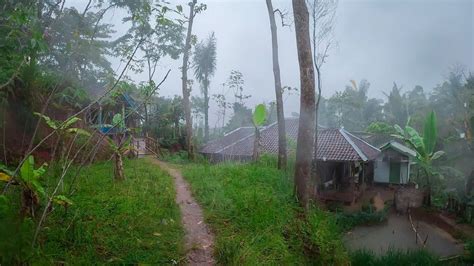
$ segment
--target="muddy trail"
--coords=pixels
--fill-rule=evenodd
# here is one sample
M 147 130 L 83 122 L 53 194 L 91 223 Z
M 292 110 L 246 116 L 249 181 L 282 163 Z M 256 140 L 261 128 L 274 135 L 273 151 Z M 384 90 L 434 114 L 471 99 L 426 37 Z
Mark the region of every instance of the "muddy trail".
M 168 172 L 173 177 L 176 191 L 176 201 L 180 208 L 182 223 L 185 229 L 185 242 L 187 265 L 214 265 L 215 261 L 213 257 L 214 237 L 210 229 L 204 220 L 202 209 L 192 196 L 189 185 L 184 179 L 179 171 L 166 163 L 153 158 L 151 158 L 152 162 L 158 165 L 162 169 Z

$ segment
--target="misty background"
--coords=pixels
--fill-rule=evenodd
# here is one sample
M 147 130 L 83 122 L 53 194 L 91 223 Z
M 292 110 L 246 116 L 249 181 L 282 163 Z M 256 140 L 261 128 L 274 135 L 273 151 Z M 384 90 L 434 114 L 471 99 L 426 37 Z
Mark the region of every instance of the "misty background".
M 442 82 L 453 67 L 463 66 L 468 71 L 474 69 L 474 1 L 432 1 L 418 0 L 412 1 L 374 0 L 358 1 L 339 1 L 336 13 L 336 22 L 334 34 L 334 45 L 322 69 L 323 81 L 323 96 L 329 97 L 337 91 L 342 91 L 350 80 L 367 79 L 371 85 L 367 96 L 383 99 L 395 82 L 404 89 L 410 90 L 417 85 L 422 86 L 426 92 L 430 92 L 436 85 Z M 275 99 L 272 67 L 270 26 L 265 1 L 251 0 L 212 0 L 203 2 L 207 5 L 207 10 L 196 16 L 193 32 L 199 40 L 206 39 L 213 30 L 217 39 L 217 67 L 215 75 L 211 80 L 210 94 L 227 92 L 228 99 L 234 98 L 231 91 L 223 90 L 222 83 L 226 82 L 232 69 L 242 72 L 245 81 L 244 92 L 253 96 L 245 102 L 250 107 L 262 102 L 269 103 Z M 277 17 L 280 62 L 282 85 L 299 88 L 299 74 L 291 1 L 274 1 L 274 7 L 287 12 L 288 27 L 281 27 L 281 20 Z M 175 60 L 166 58 L 161 61 L 155 81 L 161 80 L 167 70 L 171 68 L 171 73 L 158 93 L 162 96 L 181 95 L 181 79 L 180 68 L 183 59 Z M 117 37 L 126 32 L 130 25 L 121 21 L 126 11 L 117 9 L 106 14 L 103 22 L 113 24 Z M 286 116 L 299 111 L 299 95 L 295 94 L 289 95 L 284 95 Z M 133 82 L 147 81 L 146 73 L 134 73 L 128 70 L 127 74 Z M 70 0 L 65 3 L 82 11 L 87 1 L 77 0 Z M 210 108 L 210 125 L 214 125 L 217 118 L 215 104 L 211 99 Z M 124 65 L 119 58 L 109 58 L 116 72 L 121 71 Z M 191 95 L 200 95 L 199 85 L 195 81 Z M 187 1 L 169 1 L 173 4 L 186 6 Z

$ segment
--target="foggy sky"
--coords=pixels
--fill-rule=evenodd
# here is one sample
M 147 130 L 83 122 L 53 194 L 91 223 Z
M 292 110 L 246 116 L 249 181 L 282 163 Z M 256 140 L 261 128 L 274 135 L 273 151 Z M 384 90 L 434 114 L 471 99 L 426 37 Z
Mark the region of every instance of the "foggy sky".
M 467 70 L 474 70 L 474 1 L 401 1 L 385 0 L 348 1 L 340 0 L 337 11 L 334 38 L 338 46 L 331 50 L 327 62 L 323 67 L 323 95 L 327 97 L 344 89 L 351 79 L 358 81 L 365 78 L 370 82 L 369 97 L 384 98 L 383 92 L 391 89 L 394 81 L 405 89 L 411 89 L 416 85 L 422 85 L 427 92 L 444 79 L 453 65 L 457 64 L 464 65 Z M 258 103 L 271 101 L 275 98 L 272 65 L 270 26 L 265 0 L 211 0 L 206 2 L 208 9 L 196 17 L 193 32 L 200 39 L 205 38 L 214 30 L 217 40 L 217 71 L 211 82 L 210 94 L 223 92 L 221 84 L 227 80 L 231 70 L 238 70 L 242 72 L 245 80 L 245 93 L 253 95 L 246 103 L 251 107 Z M 278 24 L 278 35 L 282 84 L 299 88 L 299 74 L 294 29 L 289 27 L 281 28 Z M 174 61 L 166 59 L 160 65 L 155 81 L 159 81 L 169 67 L 172 71 L 159 93 L 164 96 L 181 95 L 181 86 L 180 73 L 181 59 Z M 299 95 L 285 96 L 285 114 L 299 111 Z M 103 22 L 115 24 L 118 33 L 124 32 L 127 27 L 120 22 L 121 14 L 119 10 L 105 18 Z M 292 16 L 291 1 L 274 1 L 274 8 L 284 9 Z M 135 82 L 146 80 L 146 73 L 139 74 L 127 73 Z M 85 1 L 69 0 L 68 5 L 77 6 L 81 11 Z M 215 121 L 215 110 L 211 107 L 211 128 Z M 195 84 L 192 94 L 199 94 L 199 87 Z M 119 59 L 112 59 L 115 68 L 119 67 Z M 169 1 L 175 4 L 184 4 L 188 1 Z M 226 97 L 233 100 L 232 91 Z

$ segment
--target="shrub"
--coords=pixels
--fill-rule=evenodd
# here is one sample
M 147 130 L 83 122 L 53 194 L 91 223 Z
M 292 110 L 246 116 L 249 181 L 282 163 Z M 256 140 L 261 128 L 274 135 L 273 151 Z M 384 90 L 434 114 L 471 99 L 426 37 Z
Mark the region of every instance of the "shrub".
M 368 205 L 368 206 L 364 208 L 360 211 L 355 213 L 345 213 L 341 212 L 335 214 L 336 218 L 336 222 L 340 227 L 343 231 L 347 231 L 359 225 L 368 225 L 377 224 L 385 221 L 390 208 L 388 207 L 381 211 L 376 211 L 372 205 Z

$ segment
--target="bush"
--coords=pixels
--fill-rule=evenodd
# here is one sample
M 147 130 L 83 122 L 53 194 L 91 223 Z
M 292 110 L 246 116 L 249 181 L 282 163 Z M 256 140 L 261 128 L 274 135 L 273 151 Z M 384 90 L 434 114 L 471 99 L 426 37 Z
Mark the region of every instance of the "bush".
M 371 225 L 380 223 L 386 221 L 388 213 L 390 208 L 388 207 L 381 211 L 376 211 L 372 205 L 368 205 L 367 207 L 363 207 L 361 211 L 354 213 L 346 213 L 340 212 L 335 214 L 336 218 L 336 222 L 340 227 L 343 231 L 347 231 L 359 225 Z

